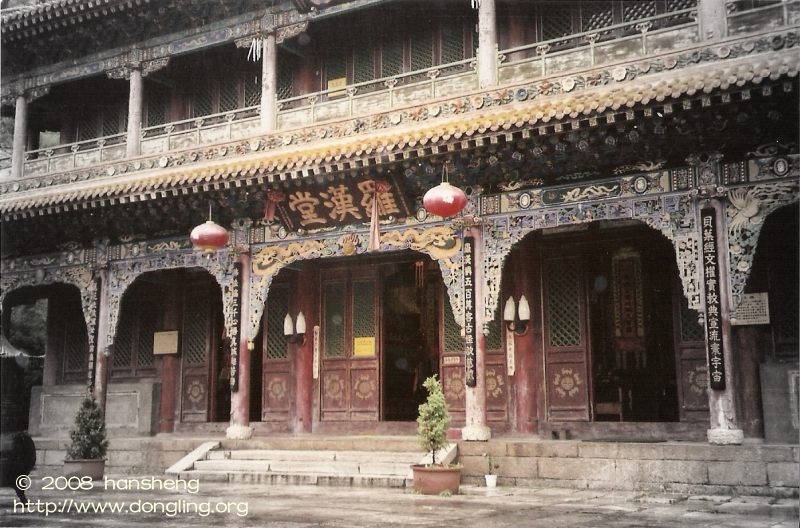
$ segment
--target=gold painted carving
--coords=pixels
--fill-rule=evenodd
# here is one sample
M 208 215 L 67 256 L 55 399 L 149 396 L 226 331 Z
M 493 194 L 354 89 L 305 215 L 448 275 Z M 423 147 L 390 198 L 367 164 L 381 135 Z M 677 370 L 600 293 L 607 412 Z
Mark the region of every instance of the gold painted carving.
M 461 247 L 461 240 L 455 236 L 455 232 L 450 227 L 440 226 L 421 231 L 410 229 L 403 231 L 394 231 L 386 233 L 381 236 L 381 244 L 403 248 L 407 248 L 427 253 L 435 259 L 445 263 L 451 269 L 458 265 L 450 259 L 460 253 Z
M 255 256 L 253 260 L 253 274 L 266 277 L 272 277 L 282 266 L 285 263 L 306 258 L 311 258 L 312 254 L 323 251 L 325 247 L 325 243 L 317 240 L 309 240 L 301 243 L 296 242 L 285 245 L 268 246 L 259 251 Z

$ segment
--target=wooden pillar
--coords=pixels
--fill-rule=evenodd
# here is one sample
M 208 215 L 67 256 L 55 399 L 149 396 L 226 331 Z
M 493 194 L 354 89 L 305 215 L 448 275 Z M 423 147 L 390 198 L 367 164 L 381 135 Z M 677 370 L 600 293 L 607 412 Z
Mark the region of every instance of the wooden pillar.
M 727 36 L 727 13 L 725 0 L 699 0 L 698 7 L 698 14 L 701 38 L 707 40 L 714 40 L 723 38 Z
M 23 177 L 25 154 L 27 131 L 27 107 L 28 103 L 24 94 L 21 94 L 16 97 L 15 111 L 14 132 L 12 147 L 11 172 L 11 178 L 15 180 Z
M 483 240 L 482 226 L 473 226 L 465 229 L 465 235 L 474 237 L 474 258 L 475 312 L 476 344 L 476 350 L 475 373 L 476 383 L 474 387 L 467 386 L 466 393 L 465 426 L 462 430 L 462 439 L 470 441 L 488 441 L 491 436 L 491 431 L 487 425 L 486 416 L 485 369 L 486 343 L 486 337 L 483 331 L 485 319 L 484 310 L 483 285 L 484 277 L 482 266 Z
M 526 330 L 520 336 L 513 332 L 507 332 L 507 339 L 513 339 L 515 352 L 515 373 L 513 378 L 515 401 L 515 431 L 523 433 L 536 433 L 538 429 L 536 381 L 536 361 L 541 359 L 541 349 L 537 350 L 535 332 L 539 329 L 539 315 L 536 307 L 540 306 L 539 300 L 539 292 L 536 281 L 531 280 L 536 270 L 531 264 L 534 260 L 527 257 L 528 253 L 527 248 L 522 247 L 512 251 L 508 268 L 509 278 L 513 286 L 504 294 L 513 296 L 518 307 L 520 295 L 524 295 L 533 309 Z M 505 298 L 499 300 L 502 306 Z
M 173 432 L 176 418 L 176 411 L 180 412 L 177 405 L 177 396 L 179 392 L 180 360 L 178 354 L 167 354 L 160 356 L 161 366 L 160 372 L 161 378 L 159 432 L 166 433 Z M 181 288 L 174 282 L 165 287 L 166 293 L 162 300 L 163 316 L 161 323 L 161 330 L 178 330 L 180 326 L 179 314 L 181 313 L 180 306 Z
M 95 343 L 95 363 L 94 386 L 93 395 L 102 413 L 105 414 L 107 396 L 109 351 L 107 346 L 109 329 L 108 304 L 108 294 L 109 280 L 107 267 L 99 269 L 99 281 L 98 294 L 99 298 L 97 318 L 97 333 Z
M 134 157 L 140 155 L 141 151 L 142 110 L 143 104 L 143 77 L 141 68 L 130 68 L 129 90 L 128 113 L 126 144 L 126 153 L 127 157 Z
M 724 210 L 724 205 L 718 199 L 712 199 L 708 205 L 714 209 L 717 235 L 715 241 L 717 256 L 717 264 L 719 271 L 719 292 L 723 358 L 725 365 L 725 388 L 721 390 L 708 389 L 710 419 L 710 428 L 707 432 L 708 442 L 714 444 L 741 444 L 743 440 L 743 432 L 739 424 L 735 394 L 737 390 L 734 373 L 735 366 L 732 351 L 732 336 L 730 318 L 731 297 L 729 286 L 729 274 L 728 241 Z M 711 373 L 711 364 L 708 371 Z
M 250 316 L 249 310 L 251 262 L 249 251 L 241 251 L 240 256 L 241 269 L 240 274 L 239 342 L 237 375 L 238 379 L 238 390 L 231 393 L 231 418 L 230 425 L 225 432 L 228 439 L 249 439 L 252 435 L 249 418 L 250 404 L 250 359 L 253 343 L 249 340 L 248 329 Z
M 314 326 L 319 324 L 317 317 L 318 312 L 317 277 L 316 269 L 310 263 L 306 263 L 303 270 L 298 274 L 294 288 L 297 293 L 297 305 L 293 313 L 301 311 L 305 317 L 307 328 L 305 342 L 301 345 L 292 345 L 291 351 L 294 355 L 295 389 L 295 414 L 292 427 L 294 433 L 312 433 L 312 399 L 314 384 L 312 368 L 313 364 Z
M 497 54 L 498 56 L 495 0 L 481 0 L 478 15 L 478 37 L 479 41 L 478 54 L 478 70 L 479 88 L 494 86 L 497 84 Z
M 277 50 L 276 37 L 274 33 L 268 33 L 263 40 L 262 75 L 262 90 L 260 106 L 260 122 L 262 131 L 267 132 L 275 130 L 276 126 L 277 78 Z

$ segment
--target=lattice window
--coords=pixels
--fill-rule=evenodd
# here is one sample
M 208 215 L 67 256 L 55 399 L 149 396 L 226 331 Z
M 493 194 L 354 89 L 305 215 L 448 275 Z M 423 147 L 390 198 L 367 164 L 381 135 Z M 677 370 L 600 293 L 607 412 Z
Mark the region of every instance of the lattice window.
M 205 363 L 209 315 L 208 296 L 203 292 L 187 292 L 185 300 L 185 307 L 182 339 L 184 360 L 189 364 L 200 364 Z
M 387 77 L 395 76 L 403 72 L 403 47 L 402 40 L 395 36 L 394 38 L 388 39 L 383 42 L 381 53 L 381 77 Z
M 461 333 L 461 328 L 455 320 L 451 305 L 446 292 L 443 296 L 444 326 L 444 350 L 448 352 L 463 352 L 465 347 L 465 340 Z
M 347 73 L 346 62 L 346 58 L 344 54 L 341 54 L 336 56 L 329 56 L 326 61 L 326 78 L 329 83 L 332 80 L 346 77 Z
M 293 69 L 287 61 L 284 61 L 278 64 L 277 81 L 277 98 L 280 100 L 289 98 L 293 96 Z M 258 87 L 259 89 L 258 100 L 255 104 L 260 104 L 260 83 Z
M 627 22 L 644 18 L 655 16 L 657 11 L 655 0 L 637 0 L 635 1 L 627 0 L 623 2 L 623 20 Z
M 239 107 L 239 86 L 237 77 L 233 75 L 227 75 L 229 76 L 224 76 L 220 82 L 219 93 L 219 111 L 220 113 L 233 111 Z
M 428 346 L 434 346 L 438 348 L 437 338 L 438 332 L 438 328 L 437 305 L 436 300 L 439 284 L 435 281 L 428 279 L 425 291 L 425 302 L 423 315 L 424 319 L 423 329 L 425 333 L 425 341 Z
M 274 285 L 270 288 L 266 304 L 266 359 L 283 359 L 287 358 L 287 341 L 283 331 L 283 325 L 285 316 L 289 313 L 289 288 L 285 285 Z
M 541 20 L 542 36 L 542 40 L 548 40 L 560 38 L 569 35 L 573 33 L 572 25 L 571 10 L 570 5 L 562 5 L 551 3 L 542 6 L 542 16 Z
M 132 366 L 133 350 L 133 334 L 135 319 L 128 303 L 123 300 L 123 304 L 122 311 L 119 318 L 118 326 L 114 340 L 112 359 L 112 368 L 128 368 Z
M 108 136 L 120 133 L 120 115 L 121 108 L 118 106 L 108 106 L 103 109 L 102 122 L 102 136 Z
M 683 292 L 679 292 L 678 296 L 680 299 L 680 330 L 682 342 L 701 342 L 705 340 L 705 336 L 703 327 L 698 320 L 699 313 L 688 308 L 688 302 Z
M 697 0 L 666 0 L 666 10 L 667 12 L 693 8 L 697 6 Z
M 147 113 L 146 126 L 148 127 L 161 125 L 167 123 L 168 94 L 160 90 L 152 90 L 147 101 Z
M 613 24 L 612 2 L 608 1 L 600 1 L 596 2 L 583 2 L 580 7 L 581 9 L 581 31 L 590 31 L 605 27 Z
M 441 26 L 441 64 L 445 64 L 459 61 L 464 59 L 464 41 L 463 28 L 459 19 L 451 20 L 450 19 Z
M 90 109 L 84 109 L 78 119 L 78 132 L 77 136 L 79 141 L 89 140 L 100 136 L 99 115 L 88 110 Z
M 433 38 L 431 30 L 428 26 L 420 29 L 411 35 L 410 42 L 410 71 L 415 71 L 429 68 L 433 65 L 432 58 Z
M 375 336 L 375 285 L 374 281 L 357 281 L 353 283 L 353 337 L 371 337 Z
M 574 260 L 549 260 L 546 269 L 546 278 L 548 282 L 547 307 L 549 315 L 549 335 L 550 345 L 554 347 L 581 346 L 581 300 L 582 280 L 581 271 Z
M 324 292 L 324 312 L 325 316 L 324 343 L 324 353 L 325 357 L 344 357 L 345 353 L 344 311 L 345 307 L 345 283 L 332 283 L 325 285 Z
M 65 322 L 64 365 L 64 373 L 75 373 L 79 375 L 83 375 L 87 366 L 88 348 L 88 338 L 83 315 L 81 310 L 69 310 Z
M 197 117 L 212 114 L 213 112 L 213 90 L 210 82 L 207 81 L 202 84 L 194 95 L 192 110 L 193 110 L 193 117 Z
M 502 349 L 502 327 L 500 319 L 500 313 L 499 304 L 495 311 L 493 320 L 487 322 L 488 334 L 486 337 L 486 346 L 488 350 L 498 350 Z
M 139 328 L 139 335 L 136 359 L 136 365 L 139 367 L 149 367 L 155 365 L 154 346 L 154 335 L 157 330 L 158 321 L 156 307 L 149 303 L 142 304 Z
M 261 96 L 261 81 L 260 74 L 252 73 L 246 73 L 243 77 L 245 103 L 245 107 L 260 106 Z M 280 66 L 279 68 L 278 98 L 281 99 Z
M 355 84 L 369 81 L 374 78 L 374 59 L 372 46 L 365 42 L 355 46 L 353 61 L 353 81 Z

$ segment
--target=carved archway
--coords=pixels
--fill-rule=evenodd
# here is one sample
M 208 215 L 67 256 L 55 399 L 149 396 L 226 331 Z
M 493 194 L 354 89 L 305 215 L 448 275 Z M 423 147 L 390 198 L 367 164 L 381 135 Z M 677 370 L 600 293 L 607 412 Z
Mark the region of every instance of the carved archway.
M 334 237 L 306 240 L 296 240 L 263 246 L 254 251 L 250 293 L 250 320 L 248 326 L 248 339 L 253 340 L 257 334 L 271 282 L 278 271 L 294 262 L 319 258 L 365 254 L 367 250 L 368 237 L 366 233 L 350 233 Z M 404 249 L 412 249 L 429 256 L 438 263 L 456 321 L 463 327 L 464 306 L 463 297 L 462 245 L 460 235 L 453 226 L 438 226 L 389 230 L 382 233 L 379 252 L 386 252 Z
M 3 308 L 6 296 L 10 293 L 22 287 L 43 286 L 58 284 L 74 285 L 80 292 L 81 305 L 86 325 L 88 349 L 87 385 L 91 386 L 93 382 L 95 337 L 97 324 L 97 285 L 91 265 L 83 265 L 81 266 L 47 268 L 43 267 L 18 273 L 4 272 L 0 278 L 0 312 Z

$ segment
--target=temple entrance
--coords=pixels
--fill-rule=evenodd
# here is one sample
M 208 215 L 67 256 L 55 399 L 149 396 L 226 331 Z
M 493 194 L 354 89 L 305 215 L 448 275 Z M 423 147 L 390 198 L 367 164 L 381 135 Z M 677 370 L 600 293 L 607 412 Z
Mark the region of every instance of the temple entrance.
M 544 324 L 545 381 L 547 389 L 547 415 L 549 421 L 607 421 L 670 422 L 679 420 L 676 363 L 682 366 L 674 346 L 674 318 L 680 318 L 679 310 L 673 310 L 673 290 L 679 287 L 673 249 L 669 243 L 645 227 L 633 226 L 617 229 L 602 223 L 569 235 L 542 237 L 541 245 Z
M 320 420 L 324 422 L 350 421 L 395 422 L 416 420 L 418 405 L 426 398 L 422 383 L 427 376 L 438 372 L 440 310 L 443 284 L 436 264 L 425 256 L 409 256 L 375 259 L 365 263 L 363 257 L 358 264 L 344 261 L 324 266 L 320 271 L 321 293 L 321 335 Z

